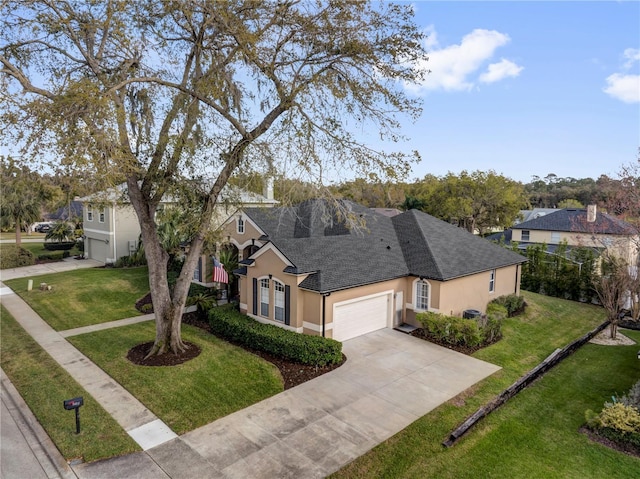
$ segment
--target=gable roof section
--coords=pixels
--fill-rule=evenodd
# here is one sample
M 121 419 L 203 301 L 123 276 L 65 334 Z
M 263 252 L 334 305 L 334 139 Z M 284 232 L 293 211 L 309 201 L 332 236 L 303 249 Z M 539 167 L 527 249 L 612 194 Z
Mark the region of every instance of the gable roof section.
M 523 263 L 527 260 L 520 255 L 474 235 L 463 229 L 416 210 L 411 210 L 393 218 L 407 265 L 412 275 L 443 281 L 511 265 Z
M 288 274 L 309 274 L 300 284 L 301 288 L 319 292 L 330 292 L 412 275 L 440 280 L 444 280 L 525 262 L 525 258 L 461 229 L 416 210 L 403 213 L 392 218 L 347 201 L 339 201 L 339 212 L 333 211 L 329 203 L 320 204 L 316 200 L 293 207 L 268 209 L 260 208 L 248 208 L 243 211 L 265 234 L 265 239 L 273 244 L 294 266 L 286 268 Z M 345 213 L 365 222 L 362 228 L 347 228 L 343 220 Z
M 529 230 L 558 231 L 564 232 L 598 234 L 627 235 L 638 234 L 632 225 L 605 213 L 597 212 L 595 222 L 587 222 L 587 209 L 564 209 L 518 224 L 512 229 Z

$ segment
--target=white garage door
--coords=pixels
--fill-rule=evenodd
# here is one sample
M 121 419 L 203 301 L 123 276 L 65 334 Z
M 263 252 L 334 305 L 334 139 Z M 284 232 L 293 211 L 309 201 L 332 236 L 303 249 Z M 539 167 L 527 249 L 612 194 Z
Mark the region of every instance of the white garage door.
M 103 242 L 105 241 L 89 238 L 85 241 L 88 241 L 88 257 L 101 262 L 106 263 L 106 260 L 108 252 L 108 245 Z
M 385 294 L 354 301 L 334 304 L 333 334 L 333 338 L 339 341 L 344 341 L 388 326 L 388 321 L 390 308 L 391 294 L 386 292 Z

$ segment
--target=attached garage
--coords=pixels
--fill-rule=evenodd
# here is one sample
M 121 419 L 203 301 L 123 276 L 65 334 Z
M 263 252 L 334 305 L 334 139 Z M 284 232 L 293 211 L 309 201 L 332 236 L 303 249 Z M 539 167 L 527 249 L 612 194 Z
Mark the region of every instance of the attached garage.
M 392 305 L 392 291 L 379 294 L 355 299 L 335 304 L 333 310 L 333 328 L 332 337 L 339 341 L 343 341 L 374 331 L 388 327 L 390 324 Z
M 106 263 L 107 259 L 108 252 L 108 245 L 102 240 L 97 239 L 93 238 L 87 238 L 85 241 L 85 250 L 89 259 L 93 259 L 101 262 Z

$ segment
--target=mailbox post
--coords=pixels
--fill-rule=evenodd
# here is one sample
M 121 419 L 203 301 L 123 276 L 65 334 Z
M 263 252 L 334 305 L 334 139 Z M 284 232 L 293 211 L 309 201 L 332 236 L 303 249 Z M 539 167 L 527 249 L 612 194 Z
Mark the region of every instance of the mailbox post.
M 63 405 L 65 410 L 75 410 L 76 428 L 76 434 L 80 433 L 79 409 L 83 404 L 83 397 L 78 397 L 71 399 L 63 401 Z

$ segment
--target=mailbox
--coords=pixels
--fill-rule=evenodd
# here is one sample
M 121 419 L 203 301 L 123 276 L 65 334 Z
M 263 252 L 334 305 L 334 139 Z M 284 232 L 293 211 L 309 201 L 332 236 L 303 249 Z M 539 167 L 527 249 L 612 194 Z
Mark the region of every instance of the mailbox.
M 63 401 L 64 407 L 66 410 L 70 410 L 75 409 L 83 405 L 83 397 L 78 397 L 73 399 L 65 400 Z
M 67 400 L 63 400 L 63 405 L 65 410 L 75 410 L 76 434 L 80 434 L 80 428 L 79 409 L 83 404 L 83 397 L 77 397 Z

